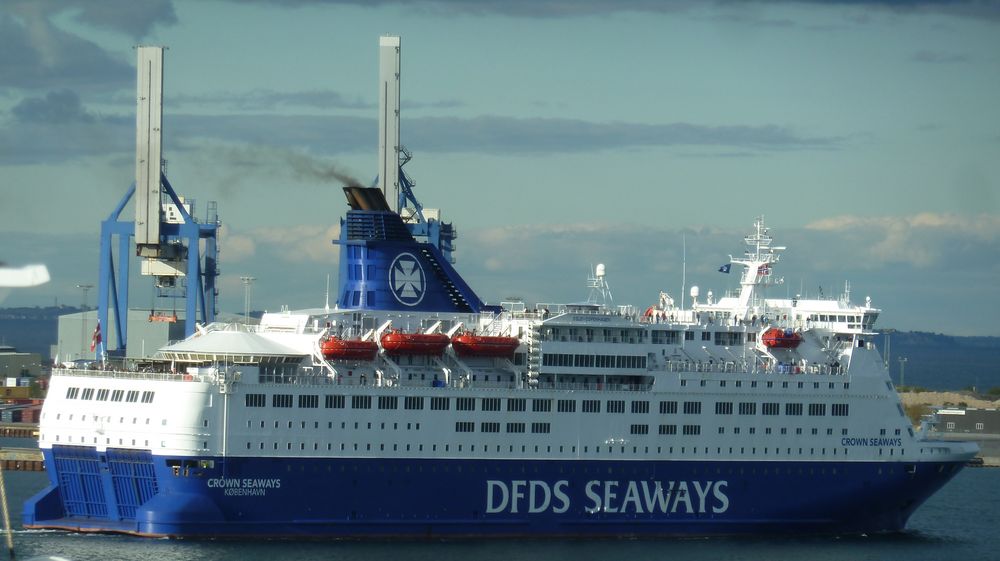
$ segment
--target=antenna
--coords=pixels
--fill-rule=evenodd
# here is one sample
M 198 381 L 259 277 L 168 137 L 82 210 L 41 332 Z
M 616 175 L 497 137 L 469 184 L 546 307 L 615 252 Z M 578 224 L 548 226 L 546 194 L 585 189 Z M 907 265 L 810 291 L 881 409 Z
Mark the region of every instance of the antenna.
M 329 312 L 330 308 L 329 304 L 330 284 L 330 275 L 327 273 L 326 280 L 325 306 L 325 311 Z
M 682 233 L 682 278 L 681 301 L 680 309 L 683 310 L 684 308 L 684 304 L 686 284 L 686 233 Z

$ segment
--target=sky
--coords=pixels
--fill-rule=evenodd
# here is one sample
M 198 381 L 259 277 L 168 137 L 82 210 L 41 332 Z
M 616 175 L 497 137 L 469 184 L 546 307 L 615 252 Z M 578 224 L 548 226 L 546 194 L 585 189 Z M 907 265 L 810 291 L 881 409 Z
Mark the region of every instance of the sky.
M 96 303 L 96 289 L 85 294 L 77 285 L 98 283 L 99 228 L 135 179 L 135 44 L 165 45 L 163 132 L 168 179 L 203 220 L 209 200 L 219 204 L 221 311 L 241 312 L 245 294 L 239 276 L 254 276 L 252 308 L 273 310 L 323 305 L 328 274 L 336 288 L 339 220 L 348 208 L 335 174 L 370 183 L 377 167 L 378 37 L 388 34 L 401 36 L 401 141 L 415 157 L 404 169 L 416 181 L 416 196 L 458 228 L 456 267 L 485 301 L 576 302 L 586 297 L 585 279 L 594 264 L 605 263 L 616 303 L 648 307 L 663 289 L 679 300 L 682 286 L 723 293 L 738 287 L 738 276 L 717 273 L 730 254 L 739 255 L 756 216 L 764 216 L 777 244 L 788 247 L 774 273 L 786 280 L 770 295 L 839 296 L 849 281 L 852 300 L 883 308 L 879 326 L 960 335 L 1000 335 L 1000 11 L 1000 2 L 928 0 L 696 1 L 612 0 L 146 0 L 6 0 L 0 4 L 0 260 L 12 265 L 44 262 L 53 276 L 50 284 L 9 292 L 2 306 Z M 132 307 L 183 308 L 176 300 L 154 298 L 146 279 L 133 281 Z

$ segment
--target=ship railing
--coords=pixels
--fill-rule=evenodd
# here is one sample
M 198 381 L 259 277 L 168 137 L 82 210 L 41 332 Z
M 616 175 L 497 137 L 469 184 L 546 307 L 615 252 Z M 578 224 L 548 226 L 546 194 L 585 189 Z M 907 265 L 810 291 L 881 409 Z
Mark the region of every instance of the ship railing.
M 630 384 L 622 383 L 608 383 L 596 382 L 582 383 L 578 382 L 574 383 L 569 383 L 561 382 L 557 383 L 540 381 L 537 385 L 531 386 L 535 389 L 571 390 L 578 391 L 600 391 L 604 392 L 613 391 L 629 391 L 633 392 L 650 391 L 652 388 L 652 383 L 634 383 Z
M 52 376 L 77 376 L 139 380 L 170 381 L 194 381 L 209 382 L 214 381 L 212 375 L 193 375 L 182 372 L 177 372 L 141 369 L 130 370 L 116 369 L 71 369 L 61 368 L 52 370 Z
M 732 373 L 746 373 L 754 371 L 753 365 L 740 361 L 705 361 L 683 360 L 668 360 L 664 366 L 667 371 L 672 372 L 709 372 Z
M 846 375 L 846 367 L 838 363 L 830 364 L 809 364 L 804 366 L 786 363 L 778 363 L 767 366 L 739 361 L 706 361 L 668 360 L 663 367 L 669 372 L 698 372 L 779 374 Z

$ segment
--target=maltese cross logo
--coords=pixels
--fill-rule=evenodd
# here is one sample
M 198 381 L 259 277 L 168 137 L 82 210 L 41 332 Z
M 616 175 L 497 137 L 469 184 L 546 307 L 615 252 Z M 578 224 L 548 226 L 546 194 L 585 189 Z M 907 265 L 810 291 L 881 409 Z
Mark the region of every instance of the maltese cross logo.
M 389 282 L 391 291 L 396 299 L 401 303 L 407 306 L 416 306 L 422 299 L 425 292 L 425 280 L 424 273 L 416 257 L 409 253 L 401 253 L 395 259 L 390 268 Z

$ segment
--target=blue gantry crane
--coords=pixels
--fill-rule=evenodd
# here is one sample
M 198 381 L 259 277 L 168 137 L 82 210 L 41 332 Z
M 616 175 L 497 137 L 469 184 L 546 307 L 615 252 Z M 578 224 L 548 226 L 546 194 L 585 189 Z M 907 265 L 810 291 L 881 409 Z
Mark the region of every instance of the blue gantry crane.
M 188 337 L 195 332 L 196 324 L 215 321 L 218 268 L 217 236 L 220 224 L 214 202 L 209 203 L 205 222 L 199 222 L 193 217 L 194 203 L 178 195 L 166 178 L 162 161 L 162 106 L 163 46 L 139 46 L 137 50 L 137 110 L 136 181 L 101 226 L 101 238 L 98 295 L 98 324 L 115 337 L 105 337 L 106 353 L 111 356 L 126 356 L 129 301 L 130 259 L 133 251 L 140 261 L 141 275 L 153 277 L 155 297 L 185 300 L 184 333 Z M 150 309 L 150 321 L 178 322 L 177 313 L 163 314 Z M 135 220 L 124 220 L 122 214 L 129 200 L 134 200 Z M 109 315 L 115 329 L 109 330 Z M 116 268 L 114 248 L 118 247 Z

